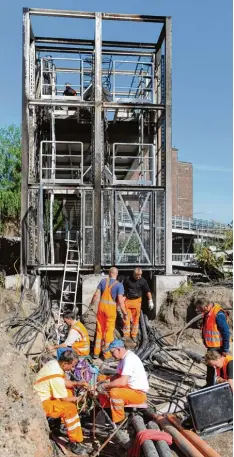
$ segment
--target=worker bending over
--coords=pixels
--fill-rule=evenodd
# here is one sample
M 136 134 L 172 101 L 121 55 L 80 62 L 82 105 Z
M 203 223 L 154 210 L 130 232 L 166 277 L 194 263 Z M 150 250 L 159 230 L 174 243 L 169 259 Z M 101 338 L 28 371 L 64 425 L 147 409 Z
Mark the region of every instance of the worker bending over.
M 142 276 L 142 270 L 139 268 L 135 268 L 131 276 L 126 278 L 124 281 L 124 287 L 126 299 L 125 300 L 125 304 L 127 312 L 126 318 L 124 321 L 124 326 L 123 331 L 124 337 L 128 339 L 131 333 L 132 340 L 136 343 L 137 339 L 138 332 L 142 298 L 143 294 L 147 294 L 149 310 L 153 309 L 154 304 L 153 303 L 152 296 L 147 282 Z M 132 327 L 130 326 L 132 322 Z
M 77 397 L 67 392 L 67 389 L 71 389 L 78 386 L 82 387 L 85 383 L 81 382 L 74 382 L 65 378 L 65 372 L 72 370 L 77 362 L 77 358 L 71 351 L 67 351 L 60 355 L 59 361 L 54 359 L 46 363 L 37 374 L 34 385 L 34 389 L 41 399 L 42 405 L 47 417 L 54 418 L 60 418 L 64 420 L 65 427 L 66 427 L 69 440 L 69 447 L 72 452 L 79 455 L 86 455 L 86 451 L 84 446 L 80 444 L 83 440 L 83 436 L 80 421 L 76 407 Z
M 106 394 L 99 394 L 99 400 L 102 407 L 111 407 L 112 418 L 113 422 L 117 423 L 123 420 L 125 416 L 124 406 L 130 404 L 140 404 L 146 402 L 146 394 L 149 388 L 149 385 L 144 367 L 139 357 L 131 351 L 126 349 L 123 341 L 119 339 L 115 339 L 109 346 L 108 349 L 116 360 L 120 361 L 117 367 L 117 374 L 106 381 L 101 385 Z
M 76 96 L 77 94 L 77 92 L 72 88 L 70 83 L 66 83 L 65 86 L 66 87 L 63 93 L 64 96 Z
M 70 328 L 68 335 L 64 343 L 52 346 L 48 349 L 53 350 L 58 349 L 58 358 L 63 351 L 59 351 L 60 348 L 67 348 L 71 347 L 75 352 L 78 356 L 83 357 L 88 356 L 90 352 L 90 341 L 88 332 L 84 325 L 80 321 L 74 319 L 74 313 L 70 312 L 65 312 L 63 316 L 64 321 Z
M 196 301 L 196 306 L 197 310 L 203 313 L 202 336 L 204 344 L 209 351 L 215 350 L 225 357 L 229 353 L 230 331 L 227 322 L 225 313 L 223 309 L 220 305 L 215 303 L 211 303 L 205 298 L 201 298 Z M 211 386 L 213 383 L 213 372 L 212 368 L 208 364 L 207 369 L 207 376 L 206 380 L 207 386 Z
M 205 361 L 208 366 L 212 368 L 213 374 L 213 384 L 218 383 L 228 382 L 230 386 L 232 391 L 233 391 L 233 356 L 229 355 L 225 356 L 214 350 L 212 351 L 208 351 L 205 356 Z
M 117 312 L 117 301 L 125 318 L 126 318 L 126 310 L 123 297 L 124 291 L 123 286 L 117 279 L 118 273 L 118 269 L 112 266 L 109 271 L 109 278 L 103 278 L 99 284 L 90 304 L 91 305 L 98 299 L 100 299 L 97 313 L 96 336 L 94 351 L 94 358 L 98 358 L 102 349 L 102 346 L 104 346 L 103 354 L 106 359 L 111 357 L 111 354 L 106 349 L 114 338 L 115 323 Z

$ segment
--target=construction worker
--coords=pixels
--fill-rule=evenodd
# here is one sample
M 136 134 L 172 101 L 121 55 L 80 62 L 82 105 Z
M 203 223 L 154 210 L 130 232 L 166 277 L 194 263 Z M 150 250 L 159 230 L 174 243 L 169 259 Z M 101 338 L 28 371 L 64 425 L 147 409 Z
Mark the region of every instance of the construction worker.
M 99 396 L 99 400 L 102 407 L 110 407 L 111 409 L 112 418 L 113 422 L 117 423 L 123 420 L 125 416 L 124 405 L 135 404 L 143 404 L 146 400 L 146 394 L 149 388 L 149 385 L 144 367 L 139 357 L 131 351 L 126 349 L 123 341 L 119 339 L 115 339 L 109 346 L 107 349 L 115 359 L 120 361 L 117 367 L 117 374 L 112 377 L 108 380 L 101 383 L 101 388 L 107 395 L 101 393 Z
M 151 293 L 147 282 L 142 276 L 142 270 L 139 268 L 135 268 L 131 276 L 126 278 L 123 283 L 125 292 L 125 304 L 127 312 L 127 316 L 124 322 L 123 334 L 126 341 L 130 338 L 130 333 L 132 339 L 135 344 L 137 339 L 138 332 L 142 298 L 143 294 L 146 294 L 148 301 L 148 306 L 151 311 L 154 306 Z
M 224 356 L 228 355 L 229 349 L 230 335 L 230 331 L 227 322 L 225 313 L 223 309 L 220 305 L 215 303 L 211 303 L 205 298 L 199 298 L 196 302 L 196 308 L 199 312 L 203 313 L 202 334 L 204 344 L 209 351 L 215 350 Z M 208 364 L 207 371 L 206 386 L 211 386 L 213 383 L 213 372 L 212 368 Z
M 70 83 L 66 83 L 65 85 L 65 89 L 63 93 L 64 96 L 76 96 L 77 94 L 77 92 L 72 88 Z
M 106 349 L 114 338 L 115 323 L 117 314 L 117 301 L 125 318 L 126 318 L 126 310 L 123 297 L 124 293 L 123 285 L 117 280 L 118 273 L 118 269 L 112 266 L 109 271 L 109 278 L 103 278 L 99 284 L 96 291 L 93 296 L 91 301 L 90 306 L 97 300 L 100 299 L 97 313 L 96 336 L 94 351 L 94 358 L 98 358 L 102 349 L 102 345 L 106 351 Z M 106 359 L 111 357 L 109 351 L 103 352 L 105 360 Z
M 217 384 L 225 382 L 228 382 L 230 386 L 232 391 L 233 391 L 233 356 L 229 355 L 224 356 L 215 350 L 211 351 L 208 351 L 205 356 L 205 361 L 208 366 L 212 367 L 214 384 L 217 383 Z
M 84 325 L 79 320 L 75 320 L 73 312 L 65 312 L 63 316 L 64 321 L 70 328 L 68 335 L 64 343 L 52 346 L 48 349 L 53 350 L 57 349 L 58 358 L 61 352 L 60 349 L 62 348 L 67 348 L 71 347 L 74 351 L 79 357 L 85 357 L 89 355 L 90 351 L 90 341 L 88 332 Z
M 55 359 L 48 362 L 44 365 L 38 373 L 34 385 L 34 389 L 40 397 L 42 405 L 47 417 L 54 418 L 61 418 L 64 422 L 67 432 L 69 440 L 69 449 L 74 453 L 80 455 L 86 455 L 87 453 L 85 447 L 80 444 L 83 440 L 83 436 L 76 404 L 78 398 L 66 390 L 71 389 L 78 386 L 83 387 L 85 383 L 71 381 L 65 378 L 65 372 L 72 370 L 77 362 L 77 357 L 70 351 L 65 351 L 60 357 L 59 362 Z

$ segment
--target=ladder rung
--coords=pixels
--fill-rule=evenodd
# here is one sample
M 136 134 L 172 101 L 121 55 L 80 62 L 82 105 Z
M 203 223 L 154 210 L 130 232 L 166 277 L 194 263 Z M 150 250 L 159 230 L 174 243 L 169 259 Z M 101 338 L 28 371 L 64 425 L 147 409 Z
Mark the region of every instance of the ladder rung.
M 72 280 L 68 280 L 64 279 L 64 282 L 76 283 L 77 281 Z
M 62 301 L 61 300 L 61 305 L 62 303 L 65 304 L 74 304 L 74 302 L 70 302 L 66 301 L 68 302 Z
M 76 250 L 68 249 L 68 252 L 77 252 L 78 254 L 78 250 Z
M 74 294 L 77 292 L 73 291 L 63 291 L 62 294 Z
M 67 262 L 72 262 L 75 263 L 73 262 L 78 263 L 79 261 L 80 260 L 73 259 L 67 259 Z

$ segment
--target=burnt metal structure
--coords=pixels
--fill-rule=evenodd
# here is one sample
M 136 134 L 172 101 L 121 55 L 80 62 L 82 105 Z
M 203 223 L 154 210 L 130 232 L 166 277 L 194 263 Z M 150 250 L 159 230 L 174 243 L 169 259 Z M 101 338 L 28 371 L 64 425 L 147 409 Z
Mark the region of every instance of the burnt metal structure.
M 113 264 L 124 270 L 140 265 L 144 269 L 155 271 L 162 270 L 167 274 L 172 274 L 172 209 L 171 186 L 171 18 L 154 16 L 24 8 L 23 13 L 23 87 L 22 156 L 22 213 L 21 262 L 22 272 L 50 270 L 63 270 L 66 254 L 66 240 L 68 231 L 71 238 L 78 239 L 80 255 L 80 271 L 97 273 Z M 33 35 L 32 16 L 63 17 L 94 20 L 94 40 L 88 40 L 79 36 L 79 28 L 77 38 L 46 37 Z M 102 41 L 102 23 L 109 20 L 153 23 L 157 26 L 153 42 Z M 74 97 L 63 94 L 67 80 L 76 91 Z

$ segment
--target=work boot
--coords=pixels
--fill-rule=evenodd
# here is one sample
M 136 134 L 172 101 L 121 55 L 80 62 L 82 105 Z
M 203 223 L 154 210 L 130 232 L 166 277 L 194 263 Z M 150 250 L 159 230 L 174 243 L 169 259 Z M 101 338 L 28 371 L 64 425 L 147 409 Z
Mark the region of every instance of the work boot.
M 68 447 L 70 451 L 74 454 L 81 456 L 88 456 L 87 450 L 85 446 L 80 443 L 76 442 L 69 442 L 67 447 Z

